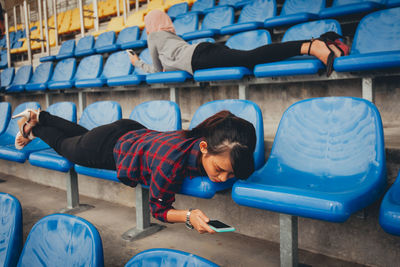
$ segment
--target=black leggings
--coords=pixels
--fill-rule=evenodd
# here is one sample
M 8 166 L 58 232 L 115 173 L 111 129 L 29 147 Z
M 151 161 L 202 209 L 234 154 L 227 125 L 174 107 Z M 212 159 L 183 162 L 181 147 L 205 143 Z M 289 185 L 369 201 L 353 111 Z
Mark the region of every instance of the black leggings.
M 34 136 L 38 137 L 44 141 L 58 153 L 72 162 L 87 167 L 115 170 L 116 168 L 113 153 L 114 146 L 119 138 L 126 133 L 130 131 L 142 129 L 146 127 L 135 121 L 127 119 L 122 119 L 109 124 L 103 125 L 89 130 L 77 124 L 51 114 L 45 111 L 41 111 L 39 117 L 39 122 L 32 130 Z
M 195 48 L 192 58 L 192 67 L 193 71 L 201 69 L 221 67 L 237 67 L 241 66 L 253 69 L 256 64 L 267 63 L 286 59 L 290 57 L 296 56 L 301 54 L 301 45 L 306 41 L 302 40 L 303 41 L 293 41 L 266 45 L 250 50 L 240 50 L 232 49 L 222 44 L 211 43 L 207 42 L 201 43 Z

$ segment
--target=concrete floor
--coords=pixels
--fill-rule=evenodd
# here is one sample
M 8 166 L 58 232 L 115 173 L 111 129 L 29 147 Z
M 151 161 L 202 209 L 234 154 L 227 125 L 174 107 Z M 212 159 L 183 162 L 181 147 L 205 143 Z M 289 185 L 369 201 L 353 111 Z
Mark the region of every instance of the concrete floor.
M 80 202 L 96 207 L 76 214 L 94 224 L 99 231 L 102 238 L 104 250 L 105 266 L 123 266 L 131 257 L 140 252 L 152 248 L 165 248 L 176 249 L 192 253 L 208 259 L 222 266 L 279 266 L 279 244 L 234 233 L 223 233 L 212 235 L 201 235 L 194 231 L 186 229 L 183 224 L 167 224 L 165 229 L 146 238 L 132 242 L 128 242 L 121 239 L 121 235 L 127 230 L 135 226 L 135 209 L 96 199 L 81 196 Z M 0 173 L 0 191 L 10 193 L 20 200 L 23 210 L 23 220 L 24 241 L 35 222 L 46 215 L 58 212 L 65 207 L 66 199 L 65 191 L 31 182 L 20 178 Z M 338 267 L 363 266 L 357 264 L 343 261 L 306 251 L 299 250 L 299 260 L 302 266 L 329 266 Z

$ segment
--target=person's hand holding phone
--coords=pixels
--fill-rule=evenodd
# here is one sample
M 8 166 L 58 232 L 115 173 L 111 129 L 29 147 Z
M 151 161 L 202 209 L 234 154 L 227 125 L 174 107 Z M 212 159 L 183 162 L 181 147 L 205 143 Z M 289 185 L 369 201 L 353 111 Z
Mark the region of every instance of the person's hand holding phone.
M 138 56 L 137 55 L 133 50 L 129 49 L 125 51 L 128 53 L 126 54 L 128 54 L 132 65 L 134 65 L 137 60 L 139 60 Z
M 212 234 L 216 232 L 215 231 L 211 229 L 207 223 L 210 221 L 209 219 L 201 210 L 197 209 L 196 210 L 192 210 L 190 217 L 190 222 L 196 230 L 200 233 L 208 233 Z

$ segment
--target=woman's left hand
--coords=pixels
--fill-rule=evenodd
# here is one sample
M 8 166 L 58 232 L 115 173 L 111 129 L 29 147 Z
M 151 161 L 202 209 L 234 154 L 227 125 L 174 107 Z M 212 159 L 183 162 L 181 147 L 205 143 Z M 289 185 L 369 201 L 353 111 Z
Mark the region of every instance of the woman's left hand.
M 132 55 L 133 54 L 128 53 L 130 60 L 133 66 L 137 60 L 139 60 L 138 56 L 136 54 Z

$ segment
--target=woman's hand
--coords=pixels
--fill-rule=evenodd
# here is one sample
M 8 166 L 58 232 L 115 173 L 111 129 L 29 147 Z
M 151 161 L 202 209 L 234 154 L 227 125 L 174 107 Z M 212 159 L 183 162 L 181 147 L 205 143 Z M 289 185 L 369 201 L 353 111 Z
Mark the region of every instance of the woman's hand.
M 210 221 L 208 217 L 200 210 L 198 209 L 194 209 L 196 210 L 192 210 L 190 216 L 190 222 L 197 231 L 202 234 L 203 233 L 208 233 L 212 234 L 216 232 L 215 231 L 211 229 L 207 223 Z
M 126 54 L 128 54 L 132 65 L 134 65 L 137 60 L 139 60 L 138 56 L 135 54 L 133 55 L 129 53 Z

